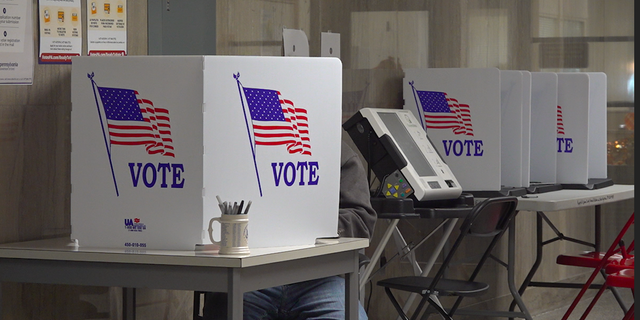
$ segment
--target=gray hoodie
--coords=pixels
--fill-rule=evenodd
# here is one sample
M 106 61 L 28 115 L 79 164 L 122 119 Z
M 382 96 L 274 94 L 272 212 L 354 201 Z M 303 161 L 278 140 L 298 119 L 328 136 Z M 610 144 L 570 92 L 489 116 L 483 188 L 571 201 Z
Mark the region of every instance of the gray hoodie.
M 341 152 L 341 172 L 339 206 L 339 217 L 338 234 L 342 237 L 355 237 L 371 239 L 377 217 L 376 213 L 372 207 L 370 201 L 370 193 L 366 173 L 359 157 L 348 144 L 342 141 Z

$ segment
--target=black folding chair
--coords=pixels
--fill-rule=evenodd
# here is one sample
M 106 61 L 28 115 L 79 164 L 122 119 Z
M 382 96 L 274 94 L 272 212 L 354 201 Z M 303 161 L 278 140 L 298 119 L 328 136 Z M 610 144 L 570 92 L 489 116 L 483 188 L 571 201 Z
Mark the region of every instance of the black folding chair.
M 427 303 L 445 318 L 451 320 L 463 297 L 480 295 L 486 292 L 489 288 L 488 284 L 474 281 L 498 241 L 507 229 L 511 220 L 516 215 L 517 198 L 512 196 L 501 197 L 489 198 L 477 204 L 463 222 L 460 228 L 460 234 L 445 257 L 441 266 L 434 277 L 410 276 L 396 277 L 378 281 L 378 285 L 384 287 L 385 291 L 398 313 L 403 319 L 408 320 L 408 316 L 398 302 L 391 290 L 392 289 L 420 294 L 422 298 L 411 318 L 416 320 Z M 445 278 L 445 273 L 462 242 L 467 236 L 484 237 L 494 237 L 481 257 L 475 269 L 469 279 L 451 279 Z M 446 310 L 439 302 L 438 296 L 459 296 L 452 308 Z

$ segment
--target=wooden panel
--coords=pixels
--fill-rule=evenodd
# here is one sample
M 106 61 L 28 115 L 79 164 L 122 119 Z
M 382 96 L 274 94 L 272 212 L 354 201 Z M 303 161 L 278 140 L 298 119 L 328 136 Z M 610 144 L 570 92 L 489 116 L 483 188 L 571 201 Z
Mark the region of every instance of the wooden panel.
M 70 234 L 70 153 L 71 65 L 37 64 L 38 44 L 37 16 L 38 0 L 31 0 L 33 4 L 35 63 L 33 85 L 20 86 L 10 85 L 0 86 L 0 157 L 0 243 L 37 239 Z M 89 287 L 2 283 L 2 319 L 73 319 L 100 318 L 95 312 L 93 305 L 81 299 Z M 128 55 L 146 54 L 146 1 L 128 1 Z M 102 298 L 108 305 L 109 297 L 107 293 Z M 84 14 L 87 1 L 81 1 Z M 86 18 L 83 13 L 83 22 L 86 27 Z M 82 54 L 86 56 L 86 43 Z

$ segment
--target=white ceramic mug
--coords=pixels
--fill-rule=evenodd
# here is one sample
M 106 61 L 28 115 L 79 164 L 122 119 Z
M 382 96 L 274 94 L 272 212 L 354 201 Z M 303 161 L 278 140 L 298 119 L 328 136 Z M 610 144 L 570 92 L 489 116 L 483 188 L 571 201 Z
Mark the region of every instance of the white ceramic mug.
M 247 214 L 222 214 L 221 216 L 212 218 L 209 223 L 209 234 L 211 242 L 220 246 L 219 254 L 230 255 L 246 255 L 250 253 L 248 246 L 248 223 L 249 219 Z M 216 220 L 221 226 L 221 237 L 220 241 L 214 241 L 212 234 L 212 225 Z

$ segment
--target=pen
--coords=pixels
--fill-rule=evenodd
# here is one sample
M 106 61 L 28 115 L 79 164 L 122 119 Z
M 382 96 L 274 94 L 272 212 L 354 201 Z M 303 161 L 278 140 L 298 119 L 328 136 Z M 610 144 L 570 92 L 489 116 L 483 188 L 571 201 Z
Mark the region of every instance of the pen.
M 237 214 L 242 214 L 242 209 L 244 204 L 244 200 L 241 200 L 241 202 L 236 213 Z
M 218 205 L 222 213 L 223 214 L 224 214 L 225 210 L 223 203 L 220 198 L 219 195 L 216 195 L 216 198 L 219 204 Z
M 252 202 L 250 199 L 247 204 L 247 206 L 244 213 L 242 214 L 247 214 Z

